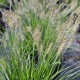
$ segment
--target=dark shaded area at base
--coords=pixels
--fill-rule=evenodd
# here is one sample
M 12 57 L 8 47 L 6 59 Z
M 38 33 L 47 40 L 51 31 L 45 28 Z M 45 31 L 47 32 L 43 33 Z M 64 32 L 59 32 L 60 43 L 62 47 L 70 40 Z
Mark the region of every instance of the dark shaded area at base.
M 79 58 L 80 58 L 80 52 L 77 52 L 77 51 L 67 51 L 63 54 L 63 59 L 62 60 L 61 68 L 64 68 L 65 70 L 61 72 L 59 76 L 62 74 L 63 74 L 62 76 L 64 75 L 66 77 L 63 80 L 80 80 L 80 59 Z M 66 69 L 65 68 L 66 68 Z M 76 77 L 75 77 L 76 76 Z
M 61 67 L 67 68 L 62 72 L 60 73 L 63 74 L 62 77 L 64 74 L 65 78 L 62 80 L 66 80 L 66 79 L 69 80 L 80 80 L 80 61 L 76 62 L 74 62 L 64 63 L 60 64 L 63 65 Z M 74 70 L 73 71 L 73 69 L 74 69 Z M 76 77 L 75 78 L 75 76 L 76 76 Z M 67 78 L 68 78 L 69 79 L 67 79 Z

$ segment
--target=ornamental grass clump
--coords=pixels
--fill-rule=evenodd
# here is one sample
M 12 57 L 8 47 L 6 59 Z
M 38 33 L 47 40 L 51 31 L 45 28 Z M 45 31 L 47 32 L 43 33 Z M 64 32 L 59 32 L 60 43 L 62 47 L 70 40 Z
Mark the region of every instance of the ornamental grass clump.
M 8 24 L 9 23 L 11 22 L 6 23 L 10 26 L 9 27 L 9 30 L 6 30 L 7 37 L 6 35 L 3 35 L 3 39 L 4 39 L 6 43 L 6 47 L 4 44 L 4 42 L 2 42 L 0 49 L 1 49 L 3 56 L 1 59 L 0 64 L 0 79 L 3 80 L 60 80 L 58 79 L 64 80 L 65 78 L 69 80 L 73 79 L 72 78 L 69 74 L 70 72 L 62 75 L 62 72 L 67 69 L 61 68 L 61 61 L 62 55 L 69 46 L 73 38 L 73 36 L 78 26 L 78 22 L 79 18 L 78 16 L 76 17 L 73 15 L 76 13 L 78 15 L 76 12 L 79 9 L 78 0 L 66 0 L 66 2 L 63 2 L 59 4 L 55 4 L 57 3 L 57 0 L 20 0 L 22 1 L 19 5 L 17 4 L 13 13 L 17 14 L 19 17 L 19 21 L 15 23 L 17 24 L 11 25 Z M 67 6 L 65 9 L 61 10 L 66 4 Z M 72 3 L 75 3 L 75 6 L 73 7 Z M 12 19 L 14 20 L 15 16 L 14 18 L 14 15 Z M 69 1 L 71 2 L 68 2 Z M 11 11 L 10 12 L 11 14 Z M 66 76 L 67 75 L 69 76 Z M 70 78 L 72 79 L 69 79 Z

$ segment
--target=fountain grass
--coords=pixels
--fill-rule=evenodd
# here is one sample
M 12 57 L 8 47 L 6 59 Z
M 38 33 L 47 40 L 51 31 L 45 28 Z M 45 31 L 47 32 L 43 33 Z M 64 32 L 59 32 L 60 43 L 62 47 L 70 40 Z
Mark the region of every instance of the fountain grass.
M 58 5 L 49 1 L 44 0 L 40 2 L 37 0 L 32 0 L 34 1 L 28 0 L 23 0 L 23 2 L 16 7 L 15 12 L 17 14 L 20 16 L 20 20 L 17 25 L 8 27 L 10 29 L 6 31 L 7 35 L 6 40 L 4 37 L 6 45 L 5 47 L 4 41 L 2 45 L 1 44 L 1 49 L 3 49 L 4 60 L 1 60 L 0 63 L 0 79 L 3 80 L 64 80 L 65 78 L 69 80 L 70 77 L 70 80 L 71 80 L 71 76 L 66 76 L 72 71 L 65 73 L 62 77 L 60 73 L 69 68 L 70 67 L 63 69 L 65 68 L 60 68 L 61 64 L 62 53 L 64 53 L 66 49 L 70 44 L 72 40 L 77 27 L 78 20 L 77 20 L 74 25 L 74 17 L 73 15 L 75 12 L 79 7 L 78 5 L 77 7 L 77 2 L 74 0 L 71 2 L 69 2 L 69 7 L 71 8 L 65 9 L 68 11 L 59 12 L 61 8 L 62 5 L 64 5 L 64 4 Z M 69 16 L 71 17 L 66 16 L 70 13 L 72 13 L 73 14 Z M 74 3 L 75 3 L 74 8 L 72 7 Z M 13 27 L 15 28 L 12 28 Z

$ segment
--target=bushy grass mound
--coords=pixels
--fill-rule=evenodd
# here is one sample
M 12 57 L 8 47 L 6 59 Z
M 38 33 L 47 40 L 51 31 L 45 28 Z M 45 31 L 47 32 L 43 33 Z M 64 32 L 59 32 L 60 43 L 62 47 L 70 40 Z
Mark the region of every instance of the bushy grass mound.
M 23 0 L 22 2 L 16 5 L 14 12 L 15 14 L 19 15 L 20 19 L 16 26 L 14 23 L 14 26 L 10 25 L 8 30 L 6 30 L 5 34 L 7 34 L 7 36 L 5 35 L 3 36 L 6 44 L 6 48 L 4 42 L 3 43 L 1 46 L 0 44 L 2 53 L 4 56 L 3 60 L 1 60 L 0 65 L 0 79 L 3 80 L 60 80 L 58 79 L 63 80 L 66 78 L 67 79 L 72 76 L 66 76 L 70 74 L 68 73 L 62 76 L 60 76 L 60 73 L 66 69 L 60 68 L 61 62 L 62 53 L 64 53 L 66 49 L 70 44 L 79 22 L 79 17 L 77 17 L 79 9 L 80 9 L 79 5 L 77 0 L 65 0 L 69 2 L 63 2 L 59 4 L 55 4 L 57 3 L 57 0 L 56 1 L 52 0 Z M 62 8 L 66 5 L 68 7 L 64 8 Z M 15 18 L 14 15 L 13 17 Z M 9 21 L 8 23 L 10 23 Z

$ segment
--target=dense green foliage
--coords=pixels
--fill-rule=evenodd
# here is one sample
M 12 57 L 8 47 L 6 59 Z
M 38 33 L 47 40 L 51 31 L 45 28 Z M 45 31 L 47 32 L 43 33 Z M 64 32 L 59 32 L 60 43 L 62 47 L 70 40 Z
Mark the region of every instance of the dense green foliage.
M 34 5 L 30 5 L 30 7 L 29 6 L 26 2 L 26 0 L 23 0 L 23 3 L 21 4 L 26 4 L 21 6 L 22 10 L 21 8 L 22 13 L 21 11 L 20 13 L 20 9 L 18 13 L 17 13 L 18 9 L 18 5 L 16 6 L 15 13 L 16 13 L 20 16 L 20 21 L 17 26 L 10 26 L 13 27 L 18 27 L 18 30 L 14 30 L 17 28 L 10 30 L 6 31 L 8 35 L 7 45 L 5 48 L 3 44 L 0 45 L 0 52 L 2 52 L 3 56 L 0 61 L 0 80 L 56 80 L 64 80 L 65 78 L 69 80 L 73 79 L 72 78 L 71 76 L 68 76 L 71 71 L 69 73 L 65 73 L 63 76 L 59 75 L 63 70 L 67 70 L 66 69 L 60 68 L 61 62 L 61 54 L 64 47 L 63 46 L 65 37 L 69 34 L 70 34 L 70 31 L 73 31 L 74 25 L 73 28 L 71 26 L 73 25 L 68 25 L 69 22 L 68 21 L 69 19 L 67 15 L 71 12 L 71 13 L 75 11 L 79 6 L 72 8 L 66 12 L 55 13 L 56 15 L 56 19 L 55 16 L 51 15 L 50 12 L 52 13 L 55 11 L 51 12 L 50 9 L 51 9 L 49 5 L 50 5 L 49 1 L 43 0 L 39 0 L 39 2 L 37 4 L 39 3 L 41 7 L 42 4 L 42 6 L 40 10 L 38 8 L 40 6 L 38 6 L 37 9 L 30 8 Z M 64 4 L 63 4 L 59 5 L 53 5 L 53 7 L 51 6 L 53 8 L 57 11 L 57 10 L 60 11 L 62 7 L 62 5 L 64 6 Z M 72 0 L 67 0 L 68 2 L 66 3 L 71 4 Z M 44 13 L 44 16 L 42 13 L 42 18 L 40 15 L 41 12 Z M 70 19 L 73 20 L 71 15 Z M 73 35 L 74 34 L 71 34 L 71 38 Z M 68 42 L 66 46 L 70 43 Z M 0 1 L 4 1 L 2 0 L 0 0 Z M 19 31 L 20 33 L 17 32 Z

